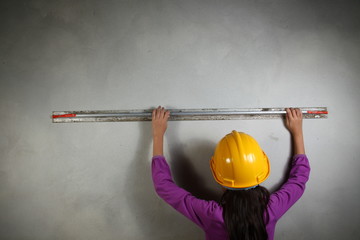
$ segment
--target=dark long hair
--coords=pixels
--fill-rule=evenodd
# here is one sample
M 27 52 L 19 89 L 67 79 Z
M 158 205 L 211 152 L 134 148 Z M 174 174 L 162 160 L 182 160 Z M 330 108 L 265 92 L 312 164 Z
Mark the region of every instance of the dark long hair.
M 255 188 L 247 190 L 226 190 L 222 196 L 221 200 L 221 204 L 223 208 L 223 218 L 229 234 L 230 240 L 264 240 L 268 239 L 264 218 L 264 214 L 268 203 L 270 194 L 268 190 L 260 185 Z

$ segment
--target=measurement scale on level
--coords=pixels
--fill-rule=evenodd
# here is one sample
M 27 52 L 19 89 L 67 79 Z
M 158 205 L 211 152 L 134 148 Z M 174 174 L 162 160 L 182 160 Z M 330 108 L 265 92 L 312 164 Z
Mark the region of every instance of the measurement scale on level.
M 284 118 L 286 113 L 285 108 L 238 108 L 234 109 L 226 108 L 207 108 L 205 109 L 166 109 L 170 111 L 170 121 L 179 121 L 186 120 L 190 121 L 205 120 L 237 120 L 260 119 L 273 119 Z M 53 123 L 65 123 L 88 122 L 113 122 L 136 121 L 151 121 L 152 109 L 143 109 L 141 110 L 110 110 L 88 111 L 54 111 L 52 114 L 52 119 Z M 327 118 L 328 114 L 327 107 L 300 107 L 303 114 L 304 119 L 322 119 Z

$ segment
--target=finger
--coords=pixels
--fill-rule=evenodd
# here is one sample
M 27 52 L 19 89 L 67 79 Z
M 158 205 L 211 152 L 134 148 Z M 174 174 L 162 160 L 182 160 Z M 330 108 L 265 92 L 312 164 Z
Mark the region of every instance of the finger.
M 292 108 L 289 108 L 289 118 L 293 118 L 293 113 Z
M 297 118 L 298 118 L 299 113 L 298 112 L 298 108 L 294 108 L 294 117 Z
M 295 108 L 291 108 L 291 116 L 293 119 L 296 118 L 296 109 Z
M 167 120 L 170 116 L 170 111 L 167 110 L 165 113 L 165 117 Z
M 161 114 L 161 106 L 158 106 L 156 113 L 156 118 L 160 118 Z
M 156 110 L 155 108 L 152 112 L 152 120 L 155 120 L 156 116 Z
M 287 116 L 289 120 L 292 119 L 293 119 L 293 115 L 292 108 L 288 108 L 287 111 Z
M 286 123 L 288 127 L 292 118 L 291 109 L 289 108 L 287 108 L 286 111 L 287 112 L 286 117 Z
M 160 114 L 160 118 L 162 118 L 163 119 L 165 115 L 165 111 L 164 107 L 161 107 Z
M 298 108 L 297 107 L 296 112 L 298 118 L 302 118 L 302 111 Z

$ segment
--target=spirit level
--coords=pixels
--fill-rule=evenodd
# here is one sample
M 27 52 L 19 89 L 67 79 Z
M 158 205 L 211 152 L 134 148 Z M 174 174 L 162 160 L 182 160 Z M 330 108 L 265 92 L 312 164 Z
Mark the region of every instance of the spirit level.
M 244 109 L 212 108 L 205 109 L 168 109 L 170 112 L 170 121 L 192 120 L 229 120 L 252 119 L 270 119 L 283 118 L 286 113 L 285 108 L 252 108 Z M 152 110 L 148 109 L 143 110 L 111 110 L 89 111 L 53 111 L 52 118 L 53 123 L 89 122 L 110 122 L 133 121 L 151 121 Z M 301 110 L 305 119 L 320 119 L 327 118 L 328 112 L 326 107 L 300 107 Z

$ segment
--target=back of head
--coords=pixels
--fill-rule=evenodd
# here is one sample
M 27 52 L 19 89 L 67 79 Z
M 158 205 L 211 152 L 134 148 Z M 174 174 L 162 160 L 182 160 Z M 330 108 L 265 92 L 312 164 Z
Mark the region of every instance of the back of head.
M 266 227 L 264 220 L 264 214 L 269 198 L 269 193 L 266 188 L 260 186 L 256 186 L 258 187 L 247 190 L 226 190 L 223 195 L 221 200 L 221 204 L 223 207 L 223 218 L 229 234 L 230 240 L 264 240 L 268 238 Z
M 215 180 L 227 190 L 223 195 L 221 203 L 223 207 L 223 217 L 231 240 L 239 239 L 254 240 L 267 239 L 267 235 L 266 228 L 263 217 L 269 198 L 269 192 L 263 187 L 258 185 L 266 180 L 270 173 L 270 164 L 268 158 L 254 138 L 242 132 L 233 131 L 222 138 L 218 144 L 213 157 L 210 162 L 210 166 Z

